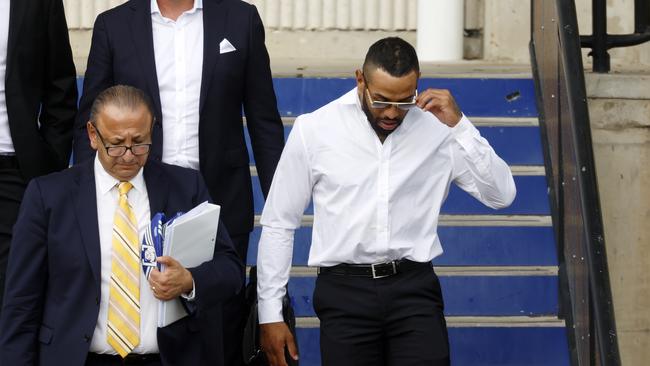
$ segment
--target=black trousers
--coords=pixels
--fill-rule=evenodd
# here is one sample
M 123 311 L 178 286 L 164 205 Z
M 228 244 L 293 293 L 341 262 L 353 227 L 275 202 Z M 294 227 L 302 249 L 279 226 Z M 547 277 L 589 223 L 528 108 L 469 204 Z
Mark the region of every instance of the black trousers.
M 432 267 L 422 267 L 411 271 L 379 279 L 328 274 L 320 274 L 317 279 L 313 300 L 315 311 L 320 320 L 320 341 L 322 366 L 354 366 L 371 365 L 398 366 L 421 365 L 434 366 L 450 364 L 448 338 L 446 324 L 443 313 L 443 301 L 439 280 Z
M 234 298 L 223 304 L 223 328 L 224 350 L 224 366 L 237 366 L 244 365 L 243 360 L 242 349 L 243 331 L 247 315 L 246 312 L 244 285 L 241 290 Z M 231 238 L 241 260 L 245 265 L 249 240 L 249 233 L 242 235 L 233 235 Z
M 22 177 L 18 169 L 14 168 L 2 167 L 0 170 L 0 312 L 4 293 L 7 264 L 8 259 L 13 227 L 16 221 L 19 209 L 26 187 L 27 182 Z

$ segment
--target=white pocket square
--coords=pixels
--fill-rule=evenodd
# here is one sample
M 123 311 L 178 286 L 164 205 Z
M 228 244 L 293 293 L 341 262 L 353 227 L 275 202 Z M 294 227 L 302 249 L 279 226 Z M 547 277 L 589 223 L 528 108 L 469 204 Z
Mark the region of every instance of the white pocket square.
M 236 49 L 225 37 L 220 43 L 219 45 L 220 49 L 220 54 L 228 53 L 231 52 L 236 51 Z

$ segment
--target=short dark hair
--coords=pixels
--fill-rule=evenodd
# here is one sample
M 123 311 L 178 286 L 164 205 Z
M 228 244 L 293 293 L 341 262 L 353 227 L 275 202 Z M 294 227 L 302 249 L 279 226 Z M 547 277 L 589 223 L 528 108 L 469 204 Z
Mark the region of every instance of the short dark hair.
M 108 88 L 101 92 L 95 99 L 91 107 L 89 119 L 92 124 L 96 126 L 97 115 L 108 105 L 113 105 L 119 107 L 128 108 L 133 110 L 143 105 L 148 111 L 152 118 L 152 125 L 155 118 L 154 115 L 151 100 L 147 94 L 140 89 L 131 86 L 123 85 L 117 85 Z
M 382 69 L 390 75 L 396 77 L 402 77 L 414 71 L 419 74 L 419 64 L 417 54 L 412 45 L 398 37 L 388 37 L 375 42 L 369 49 L 366 56 L 363 67 L 364 75 L 369 75 L 370 71 L 377 68 Z

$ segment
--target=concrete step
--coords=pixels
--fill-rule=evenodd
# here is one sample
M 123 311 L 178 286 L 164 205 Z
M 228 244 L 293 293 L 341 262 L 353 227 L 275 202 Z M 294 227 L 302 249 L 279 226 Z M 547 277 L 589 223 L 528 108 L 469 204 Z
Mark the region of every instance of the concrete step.
M 423 78 L 472 78 L 485 79 L 489 78 L 516 79 L 532 79 L 532 73 L 530 64 L 488 62 L 480 60 L 465 60 L 457 62 L 420 62 L 420 68 Z M 305 78 L 317 77 L 322 78 L 350 78 L 354 76 L 354 71 L 362 67 L 363 59 L 335 58 L 329 57 L 325 60 L 305 59 L 286 57 L 284 58 L 275 58 L 271 60 L 271 68 L 274 78 L 284 78 L 288 77 Z
M 463 328 L 470 327 L 493 328 L 539 327 L 546 327 L 550 328 L 557 327 L 565 327 L 565 321 L 553 316 L 445 316 L 448 328 Z M 297 327 L 304 328 L 320 328 L 320 320 L 316 317 L 299 317 L 295 319 Z

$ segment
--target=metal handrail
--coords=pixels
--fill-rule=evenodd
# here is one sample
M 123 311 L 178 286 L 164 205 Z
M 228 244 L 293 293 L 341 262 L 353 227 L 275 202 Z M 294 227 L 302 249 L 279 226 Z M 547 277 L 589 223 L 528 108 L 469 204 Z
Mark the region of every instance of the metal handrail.
M 620 362 L 602 221 L 592 144 L 580 43 L 575 5 L 573 1 L 559 0 L 533 0 L 531 14 L 531 39 L 530 48 L 535 82 L 552 216 L 558 247 L 560 302 L 560 316 L 565 318 L 572 365 L 588 365 L 619 366 Z
M 590 48 L 593 50 L 588 54 L 593 57 L 593 72 L 604 73 L 609 72 L 611 68 L 608 50 L 612 48 L 635 46 L 650 41 L 650 0 L 635 0 L 635 11 L 634 16 L 635 24 L 634 33 L 621 35 L 616 34 L 614 35 L 607 33 L 607 0 L 592 0 L 592 8 L 593 28 L 592 35 L 580 36 L 580 43 L 582 48 Z

